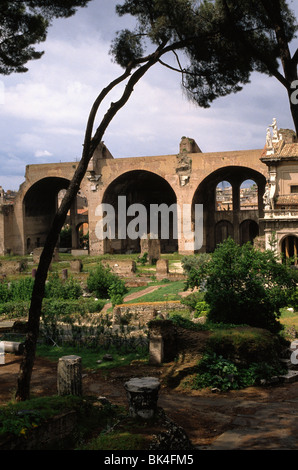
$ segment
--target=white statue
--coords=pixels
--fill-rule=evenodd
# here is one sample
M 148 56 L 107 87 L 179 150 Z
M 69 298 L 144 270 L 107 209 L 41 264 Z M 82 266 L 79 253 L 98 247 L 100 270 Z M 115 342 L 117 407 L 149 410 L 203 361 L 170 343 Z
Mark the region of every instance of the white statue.
M 265 190 L 263 197 L 264 208 L 265 210 L 269 210 L 271 209 L 270 198 L 270 188 L 267 182 Z
M 266 141 L 267 155 L 274 153 L 272 138 L 270 130 L 270 128 L 267 128 Z
M 278 134 L 278 130 L 276 118 L 273 118 L 273 121 L 270 127 L 272 127 L 273 131 L 273 136 L 272 141 L 274 142 L 278 142 L 279 140 Z

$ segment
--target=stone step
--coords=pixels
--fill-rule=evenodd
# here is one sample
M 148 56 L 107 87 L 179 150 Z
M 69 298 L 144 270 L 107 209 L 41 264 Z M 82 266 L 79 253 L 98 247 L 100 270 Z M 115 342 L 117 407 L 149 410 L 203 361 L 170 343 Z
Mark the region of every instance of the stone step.
M 8 332 L 12 330 L 13 328 L 14 322 L 12 321 L 0 321 L 0 333 Z
M 289 370 L 287 374 L 279 376 L 279 380 L 284 383 L 290 383 L 297 382 L 298 380 L 298 371 L 293 370 Z
M 290 346 L 290 350 L 293 350 L 291 351 L 298 349 L 298 340 L 295 340 L 291 342 Z

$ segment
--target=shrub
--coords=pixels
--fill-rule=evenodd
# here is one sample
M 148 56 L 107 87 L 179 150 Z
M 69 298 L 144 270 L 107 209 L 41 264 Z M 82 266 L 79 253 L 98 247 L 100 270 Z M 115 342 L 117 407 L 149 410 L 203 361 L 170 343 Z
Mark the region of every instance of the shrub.
M 7 282 L 1 282 L 0 285 L 0 303 L 4 303 L 8 301 L 9 301 L 10 297 L 9 289 L 8 284 Z
M 125 294 L 127 294 L 128 290 L 125 285 L 125 284 L 120 278 L 116 278 L 109 287 L 108 290 L 108 294 L 113 306 L 117 305 L 118 304 L 122 304 Z
M 31 277 L 27 277 L 22 279 L 11 281 L 9 289 L 10 296 L 10 300 L 19 301 L 26 301 L 31 299 L 33 288 L 34 283 L 34 279 Z
M 2 314 L 11 318 L 14 318 L 27 317 L 29 312 L 30 302 L 31 301 L 18 301 L 12 300 L 14 301 L 9 301 L 4 303 L 0 303 L 0 314 Z
M 209 304 L 205 301 L 198 301 L 195 307 L 195 312 L 194 316 L 197 317 L 205 316 L 208 315 L 209 309 Z
M 244 367 L 234 363 L 220 355 L 214 353 L 210 353 L 205 355 L 198 364 L 197 373 L 193 379 L 191 385 L 193 389 L 212 388 L 217 388 L 222 391 L 241 389 L 250 386 L 260 384 L 262 380 L 269 380 L 274 376 L 285 372 L 284 368 L 278 364 L 264 363 L 252 363 Z
M 64 299 L 44 299 L 42 310 L 44 318 L 48 317 L 53 317 L 58 318 L 62 320 L 73 315 L 82 315 L 90 313 L 100 312 L 105 304 L 105 300 L 83 299 L 74 300 Z
M 280 263 L 273 252 L 268 250 L 264 252 L 258 251 L 249 243 L 242 246 L 237 245 L 232 239 L 230 237 L 217 247 L 209 261 L 197 269 L 190 269 L 187 280 L 187 287 L 194 288 L 204 285 L 205 291 L 205 299 L 210 307 L 208 318 L 211 322 L 218 323 L 246 324 L 253 326 L 267 329 L 273 332 L 278 332 L 283 328 L 278 320 L 280 313 L 280 309 L 288 303 L 289 292 L 294 292 L 296 287 L 294 271 L 287 266 Z
M 124 281 L 119 278 L 119 276 L 111 272 L 110 268 L 99 264 L 96 269 L 92 271 L 89 275 L 87 279 L 87 286 L 90 292 L 92 292 L 99 298 L 104 299 L 111 298 L 112 302 L 123 303 L 122 302 L 123 297 L 127 292 Z
M 147 262 L 148 260 L 148 254 L 146 251 L 143 255 L 138 257 L 138 262 L 142 265 L 144 266 Z
M 57 273 L 51 273 L 45 287 L 45 298 L 65 299 L 78 299 L 82 294 L 82 289 L 79 282 L 72 278 L 62 281 Z
M 204 253 L 200 254 L 184 256 L 181 260 L 181 263 L 184 271 L 187 275 L 188 274 L 190 273 L 192 269 L 198 269 L 202 266 L 207 262 L 208 262 L 210 258 L 210 254 Z
M 190 310 L 194 311 L 196 308 L 197 303 L 203 301 L 204 297 L 204 293 L 203 293 L 199 291 L 198 292 L 194 292 L 185 297 L 181 299 L 181 304 L 186 305 Z

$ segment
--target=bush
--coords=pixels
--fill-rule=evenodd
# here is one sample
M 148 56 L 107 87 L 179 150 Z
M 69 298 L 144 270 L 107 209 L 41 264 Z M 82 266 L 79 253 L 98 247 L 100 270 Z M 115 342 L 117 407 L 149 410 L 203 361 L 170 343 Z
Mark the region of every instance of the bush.
M 208 315 L 209 311 L 209 304 L 205 301 L 198 301 L 195 307 L 195 312 L 194 317 L 199 317 Z
M 9 283 L 6 281 L 0 284 L 0 305 L 11 301 L 13 302 L 18 301 L 27 301 L 31 299 L 34 281 L 34 279 L 30 277 L 12 281 Z
M 10 296 L 8 284 L 7 282 L 1 282 L 0 285 L 0 303 L 4 303 L 10 300 Z
M 195 269 L 189 271 L 186 286 L 192 288 L 204 285 L 205 293 L 205 299 L 209 306 L 208 320 L 215 323 L 221 323 L 244 324 L 267 329 L 273 332 L 279 332 L 283 327 L 278 320 L 280 313 L 280 309 L 288 303 L 289 293 L 294 292 L 296 288 L 295 272 L 287 266 L 280 263 L 273 252 L 268 250 L 264 252 L 258 251 L 249 243 L 242 246 L 237 245 L 230 237 L 219 245 L 208 262 Z
M 66 300 L 69 299 L 78 299 L 82 294 L 82 289 L 79 282 L 72 278 L 62 281 L 57 273 L 50 273 L 48 281 L 45 286 L 45 298 L 49 298 L 62 299 Z
M 54 299 L 45 299 L 43 303 L 42 311 L 44 319 L 47 318 L 53 318 L 63 320 L 68 317 L 75 315 L 82 315 L 90 313 L 100 312 L 105 304 L 105 300 L 83 299 L 76 300 Z
M 125 294 L 127 294 L 128 290 L 126 287 L 124 282 L 119 278 L 116 278 L 109 287 L 108 290 L 108 294 L 113 306 L 118 305 L 123 303 L 123 301 Z
M 194 311 L 196 308 L 197 303 L 203 301 L 204 297 L 204 293 L 200 292 L 194 292 L 181 299 L 181 304 L 186 305 L 190 310 Z
M 112 273 L 109 267 L 106 267 L 101 264 L 99 264 L 95 270 L 90 273 L 87 279 L 87 286 L 90 292 L 92 292 L 99 298 L 104 299 L 111 298 L 112 303 L 122 303 L 123 297 L 128 291 L 123 280 L 120 279 L 116 274 Z
M 195 377 L 193 378 L 191 386 L 195 389 L 210 388 L 217 388 L 222 391 L 241 389 L 246 387 L 260 384 L 262 380 L 269 380 L 274 376 L 285 372 L 284 368 L 278 364 L 264 363 L 252 363 L 244 367 L 234 363 L 231 361 L 221 356 L 214 353 L 204 355 L 204 356 L 199 363 Z
M 0 303 L 0 314 L 3 315 L 7 316 L 11 318 L 16 318 L 27 317 L 29 312 L 30 302 L 31 301 L 18 301 L 12 300 L 14 301 L 9 301 L 4 303 Z
M 210 258 L 210 254 L 204 253 L 200 254 L 184 256 L 181 260 L 181 263 L 184 271 L 187 275 L 188 274 L 190 273 L 192 269 L 198 269 L 202 266 L 207 262 L 208 262 Z

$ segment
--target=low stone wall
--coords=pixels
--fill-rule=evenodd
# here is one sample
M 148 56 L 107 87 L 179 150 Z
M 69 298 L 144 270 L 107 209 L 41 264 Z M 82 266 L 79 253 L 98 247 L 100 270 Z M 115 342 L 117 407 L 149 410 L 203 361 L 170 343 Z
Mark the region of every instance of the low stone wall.
M 3 260 L 0 263 L 0 275 L 4 276 L 8 275 L 12 275 L 20 273 L 27 269 L 27 262 L 25 261 Z
M 43 250 L 43 247 L 38 247 L 33 250 L 33 263 L 38 264 L 40 259 L 41 254 Z M 59 250 L 56 248 L 55 247 L 53 254 L 52 261 L 55 262 L 59 261 Z
M 169 311 L 187 310 L 189 308 L 179 302 L 181 301 L 172 301 L 168 302 L 150 302 L 127 304 L 122 304 L 115 307 L 113 311 L 113 323 L 117 325 L 127 323 L 132 326 L 138 326 L 142 327 L 147 325 L 149 321 L 156 319 L 158 317 L 166 319 Z
M 102 260 L 102 264 L 105 266 L 109 266 L 112 271 L 113 272 L 120 275 L 128 275 L 136 272 L 136 265 L 135 261 L 131 260 L 113 260 L 115 261 L 107 260 Z

